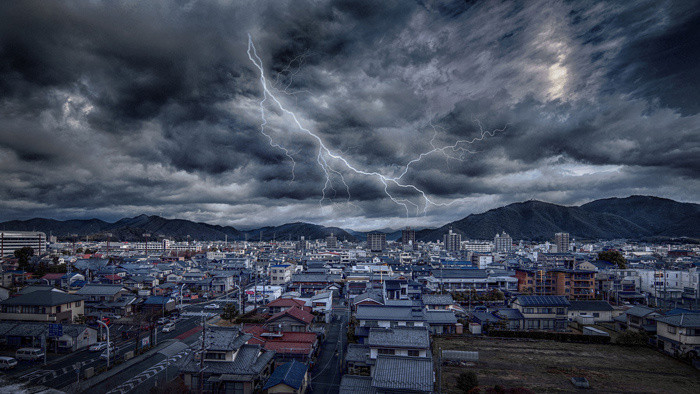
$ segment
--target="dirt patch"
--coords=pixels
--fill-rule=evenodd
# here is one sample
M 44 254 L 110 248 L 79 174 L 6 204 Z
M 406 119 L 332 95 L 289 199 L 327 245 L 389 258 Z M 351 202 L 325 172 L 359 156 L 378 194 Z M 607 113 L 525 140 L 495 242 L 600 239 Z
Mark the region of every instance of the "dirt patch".
M 700 384 L 700 372 L 686 364 L 648 348 L 635 348 L 612 345 L 566 343 L 551 341 L 542 341 L 466 337 L 459 338 L 434 338 L 434 349 L 479 351 L 479 363 L 474 367 L 442 366 L 443 393 L 458 393 L 455 387 L 455 379 L 462 372 L 469 369 L 476 371 L 481 387 L 491 387 L 498 385 L 509 388 L 522 387 L 538 392 L 567 392 L 580 391 L 570 383 L 570 378 L 576 376 L 587 377 L 594 392 L 631 393 L 696 393 Z

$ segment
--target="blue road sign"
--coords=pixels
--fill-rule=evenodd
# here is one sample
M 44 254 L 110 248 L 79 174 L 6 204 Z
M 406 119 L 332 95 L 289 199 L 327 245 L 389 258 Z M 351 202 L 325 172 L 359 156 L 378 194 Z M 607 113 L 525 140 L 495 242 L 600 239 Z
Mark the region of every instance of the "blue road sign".
M 63 328 L 62 324 L 49 324 L 49 336 L 52 337 L 61 337 L 63 334 Z

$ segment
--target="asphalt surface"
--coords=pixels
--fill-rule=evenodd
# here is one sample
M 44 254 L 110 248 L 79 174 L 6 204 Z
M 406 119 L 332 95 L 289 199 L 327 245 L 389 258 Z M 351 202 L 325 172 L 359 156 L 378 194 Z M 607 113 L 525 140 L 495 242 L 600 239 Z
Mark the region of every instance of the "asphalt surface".
M 310 373 L 311 379 L 311 394 L 319 394 L 334 393 L 338 392 L 342 373 L 341 369 L 343 356 L 347 340 L 347 310 L 341 305 L 334 304 L 333 309 L 333 313 L 336 318 L 327 326 L 326 337 L 320 346 L 320 351 L 315 364 Z

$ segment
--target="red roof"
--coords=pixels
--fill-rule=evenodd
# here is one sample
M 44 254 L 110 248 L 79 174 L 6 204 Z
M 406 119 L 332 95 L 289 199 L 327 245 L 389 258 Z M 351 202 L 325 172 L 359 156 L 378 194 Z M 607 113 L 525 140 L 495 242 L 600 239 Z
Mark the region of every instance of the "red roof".
M 268 322 L 276 320 L 284 316 L 284 315 L 288 315 L 294 318 L 307 324 L 309 324 L 313 321 L 314 317 L 312 314 L 297 307 L 293 307 L 286 310 L 280 312 L 272 316 L 267 320 Z
M 264 346 L 265 349 L 274 351 L 278 353 L 295 354 L 307 354 L 311 353 L 312 348 L 312 344 L 305 342 L 293 342 L 271 341 L 267 341 Z
M 300 308 L 304 306 L 305 302 L 300 300 L 289 298 L 279 298 L 267 304 L 268 307 L 295 307 L 293 306 L 300 307 Z
M 111 275 L 105 275 L 104 278 L 110 280 L 119 280 L 124 279 L 120 276 L 115 274 L 114 275 L 110 274 Z
M 40 279 L 55 280 L 60 279 L 66 274 L 62 273 L 47 273 Z

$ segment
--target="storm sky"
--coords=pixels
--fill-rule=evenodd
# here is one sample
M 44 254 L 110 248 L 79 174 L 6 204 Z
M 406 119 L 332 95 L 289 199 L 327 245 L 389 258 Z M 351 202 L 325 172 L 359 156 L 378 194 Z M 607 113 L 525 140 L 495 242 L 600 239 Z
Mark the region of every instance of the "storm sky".
M 644 194 L 700 203 L 700 1 L 626 1 L 618 2 L 552 1 L 151 1 L 0 1 L 0 221 L 35 217 L 115 219 L 145 213 L 248 228 L 297 220 L 357 229 L 435 226 L 511 202 L 535 199 L 570 205 L 606 197 Z M 262 63 L 270 92 L 334 153 L 359 170 L 397 178 L 411 161 L 436 148 L 453 147 L 434 152 L 413 163 L 400 181 L 423 191 L 435 205 L 427 205 L 419 191 L 389 185 L 388 194 L 410 208 L 408 212 L 387 195 L 378 177 L 352 173 L 340 160 L 318 155 L 318 141 L 301 130 L 269 97 L 263 104 L 268 137 L 261 133 L 261 101 L 264 97 L 259 72 L 247 55 L 249 33 Z M 326 160 L 329 183 L 319 161 Z

